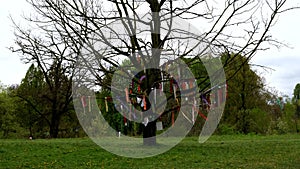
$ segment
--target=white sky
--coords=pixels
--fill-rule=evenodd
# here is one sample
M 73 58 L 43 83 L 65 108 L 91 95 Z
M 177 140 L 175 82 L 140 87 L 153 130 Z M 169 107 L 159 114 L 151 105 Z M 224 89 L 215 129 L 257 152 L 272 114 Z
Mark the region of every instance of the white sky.
M 265 72 L 262 74 L 266 79 L 268 86 L 276 88 L 282 94 L 286 94 L 292 97 L 293 90 L 296 84 L 300 82 L 300 32 L 299 34 L 300 26 L 299 18 L 300 16 L 300 10 L 294 10 L 282 15 L 275 26 L 272 31 L 272 35 L 281 41 L 289 44 L 291 48 L 282 48 L 279 50 L 274 47 L 267 51 L 257 53 L 251 62 L 257 64 L 267 66 L 276 70 L 271 72 Z M 6 85 L 15 84 L 19 84 L 21 80 L 24 76 L 29 66 L 21 63 L 19 56 L 10 52 L 7 48 L 13 45 L 13 41 L 14 37 L 12 24 L 9 18 L 10 13 L 15 18 L 17 18 L 24 13 L 28 13 L 30 8 L 25 0 L 5 0 L 1 3 L 0 10 L 0 20 L 2 24 L 0 27 L 0 82 Z
M 28 5 L 25 0 L 3 0 L 5 1 L 1 3 L 0 8 L 0 20 L 2 24 L 0 27 L 0 82 L 5 85 L 15 84 L 19 84 L 20 83 L 22 78 L 24 77 L 29 66 L 21 63 L 20 58 L 17 54 L 13 54 L 8 48 L 8 47 L 13 46 L 14 42 L 13 25 L 9 17 L 10 14 L 14 17 L 18 17 L 24 13 L 22 11 L 26 12 L 25 8 L 26 9 L 29 9 Z
M 300 83 L 300 31 L 300 24 L 299 20 L 300 14 L 300 10 L 295 10 L 284 14 L 278 21 L 271 31 L 273 37 L 289 45 L 289 47 L 285 47 L 278 49 L 274 47 L 267 51 L 257 53 L 257 55 L 253 58 L 252 63 L 263 65 L 274 69 L 274 71 L 268 73 L 268 72 L 263 73 L 263 77 L 265 77 L 267 81 L 267 85 L 271 87 L 275 87 L 282 94 L 286 94 L 291 97 L 293 93 L 294 88 L 298 82 Z

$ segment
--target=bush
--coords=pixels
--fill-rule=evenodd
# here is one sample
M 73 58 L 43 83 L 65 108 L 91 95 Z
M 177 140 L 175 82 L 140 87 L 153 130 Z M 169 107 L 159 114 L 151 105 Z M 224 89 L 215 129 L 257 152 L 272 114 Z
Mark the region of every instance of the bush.
M 280 118 L 276 119 L 278 120 L 272 120 L 270 123 L 267 133 L 268 134 L 272 135 L 273 134 L 287 134 L 289 131 L 289 127 L 287 123 L 283 120 Z
M 268 130 L 269 122 L 270 124 L 270 119 L 265 111 L 264 111 L 260 109 L 256 108 L 249 111 L 249 122 L 250 120 L 249 128 L 249 132 L 262 134 L 266 134 Z
M 231 135 L 238 134 L 238 133 L 235 128 L 235 127 L 225 124 L 219 124 L 218 129 L 217 127 L 217 132 L 215 133 L 222 135 Z

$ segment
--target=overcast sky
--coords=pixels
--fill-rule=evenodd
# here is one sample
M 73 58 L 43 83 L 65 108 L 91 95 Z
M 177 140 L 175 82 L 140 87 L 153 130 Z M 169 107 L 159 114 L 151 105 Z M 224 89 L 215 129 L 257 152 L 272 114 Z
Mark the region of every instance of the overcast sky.
M 0 20 L 2 24 L 1 23 L 0 30 L 0 79 L 1 83 L 6 85 L 15 84 L 19 84 L 22 78 L 24 77 L 29 65 L 26 65 L 22 64 L 17 54 L 13 54 L 6 48 L 13 45 L 13 38 L 14 40 L 13 29 L 12 24 L 9 18 L 9 14 L 16 18 L 23 14 L 22 10 L 23 11 L 26 12 L 29 8 L 25 0 L 3 0 L 5 1 L 1 3 L 0 8 Z
M 274 69 L 274 71 L 264 71 L 258 68 L 262 75 L 266 80 L 268 86 L 276 89 L 282 93 L 280 94 L 286 94 L 292 97 L 293 90 L 296 84 L 300 82 L 300 32 L 299 34 L 300 26 L 299 18 L 300 16 L 300 10 L 285 13 L 278 21 L 272 31 L 272 35 L 281 41 L 289 44 L 290 48 L 282 48 L 279 50 L 274 47 L 267 51 L 257 53 L 251 62 L 255 64 L 263 65 Z M 15 84 L 19 84 L 29 66 L 22 63 L 21 62 L 18 55 L 10 52 L 6 47 L 12 46 L 14 37 L 12 24 L 8 16 L 11 15 L 15 18 L 17 18 L 24 13 L 28 13 L 29 7 L 25 0 L 5 0 L 1 3 L 0 10 L 0 20 L 2 24 L 0 27 L 0 82 L 6 85 Z

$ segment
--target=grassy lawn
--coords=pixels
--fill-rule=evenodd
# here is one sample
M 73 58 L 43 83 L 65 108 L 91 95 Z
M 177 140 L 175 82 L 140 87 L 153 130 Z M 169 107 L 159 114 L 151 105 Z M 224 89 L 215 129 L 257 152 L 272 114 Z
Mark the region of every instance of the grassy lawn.
M 300 135 L 263 136 L 246 136 L 239 135 L 235 136 L 213 136 L 205 144 L 199 144 L 196 137 L 185 138 L 182 142 L 172 149 L 164 154 L 153 157 L 142 159 L 134 159 L 116 156 L 102 149 L 94 143 L 89 138 L 79 139 L 63 139 L 41 140 L 0 140 L 0 168 L 152 168 L 179 168 L 249 168 L 300 168 Z

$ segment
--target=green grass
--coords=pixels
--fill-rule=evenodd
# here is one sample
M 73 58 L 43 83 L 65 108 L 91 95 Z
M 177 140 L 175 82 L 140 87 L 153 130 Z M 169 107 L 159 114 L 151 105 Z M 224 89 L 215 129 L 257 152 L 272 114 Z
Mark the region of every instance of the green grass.
M 142 159 L 135 159 L 116 156 L 106 151 L 99 147 L 88 138 L 82 139 L 63 139 L 41 140 L 0 140 L 0 168 L 152 168 L 179 168 L 249 168 L 300 168 L 300 135 L 263 136 L 246 136 L 239 135 L 235 136 L 213 136 L 205 144 L 199 144 L 196 137 L 185 138 L 182 142 L 172 149 L 164 154 L 153 157 Z

